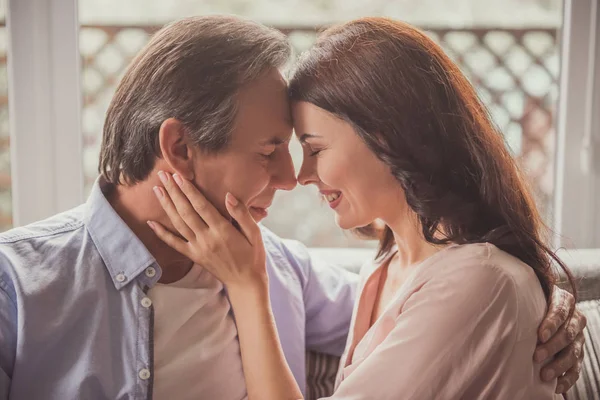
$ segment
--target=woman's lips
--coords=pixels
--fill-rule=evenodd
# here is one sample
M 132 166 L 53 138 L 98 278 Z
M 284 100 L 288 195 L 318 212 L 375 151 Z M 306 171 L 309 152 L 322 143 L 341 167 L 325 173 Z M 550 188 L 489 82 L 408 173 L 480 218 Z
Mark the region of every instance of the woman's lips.
M 321 194 L 331 208 L 334 209 L 339 205 L 342 199 L 343 195 L 341 192 L 337 191 L 321 191 Z

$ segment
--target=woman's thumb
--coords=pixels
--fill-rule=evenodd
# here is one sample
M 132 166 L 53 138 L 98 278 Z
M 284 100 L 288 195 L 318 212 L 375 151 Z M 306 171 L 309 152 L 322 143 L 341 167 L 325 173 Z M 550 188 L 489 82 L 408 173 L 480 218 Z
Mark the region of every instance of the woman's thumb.
M 235 196 L 228 192 L 225 199 L 226 207 L 231 216 L 237 221 L 243 234 L 247 238 L 250 243 L 254 244 L 254 236 L 258 228 L 247 207 L 236 198 Z

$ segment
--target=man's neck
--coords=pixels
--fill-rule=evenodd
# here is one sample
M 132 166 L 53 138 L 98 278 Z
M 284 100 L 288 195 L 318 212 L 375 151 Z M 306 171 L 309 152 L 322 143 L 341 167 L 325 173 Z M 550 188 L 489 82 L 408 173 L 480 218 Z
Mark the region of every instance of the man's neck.
M 192 266 L 193 262 L 170 247 L 159 239 L 149 227 L 146 221 L 151 220 L 161 223 L 168 229 L 173 230 L 160 204 L 151 189 L 156 185 L 160 185 L 159 181 L 153 182 L 151 177 L 149 180 L 130 186 L 121 185 L 113 187 L 112 191 L 106 194 L 107 199 L 115 211 L 141 241 L 156 260 L 163 271 L 159 283 L 171 283 L 181 279 L 187 274 Z

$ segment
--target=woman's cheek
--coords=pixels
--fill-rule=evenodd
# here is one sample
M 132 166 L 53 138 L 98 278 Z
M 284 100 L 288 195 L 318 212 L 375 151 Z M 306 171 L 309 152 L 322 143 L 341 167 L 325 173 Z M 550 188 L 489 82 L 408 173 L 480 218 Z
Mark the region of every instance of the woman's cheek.
M 317 162 L 316 170 L 320 180 L 328 186 L 334 189 L 341 190 L 344 185 L 344 181 L 351 176 L 351 171 L 348 171 L 348 167 L 345 162 L 336 157 L 323 155 Z

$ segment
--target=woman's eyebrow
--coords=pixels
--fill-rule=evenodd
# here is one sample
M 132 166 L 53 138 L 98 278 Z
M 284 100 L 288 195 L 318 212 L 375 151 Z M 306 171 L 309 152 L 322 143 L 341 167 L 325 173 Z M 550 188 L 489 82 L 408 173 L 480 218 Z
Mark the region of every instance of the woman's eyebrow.
M 311 138 L 317 138 L 321 136 L 312 134 L 307 133 L 305 133 L 300 136 L 299 140 L 301 143 L 305 143 L 306 141 L 307 140 Z

